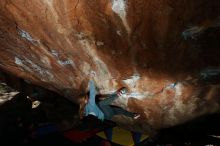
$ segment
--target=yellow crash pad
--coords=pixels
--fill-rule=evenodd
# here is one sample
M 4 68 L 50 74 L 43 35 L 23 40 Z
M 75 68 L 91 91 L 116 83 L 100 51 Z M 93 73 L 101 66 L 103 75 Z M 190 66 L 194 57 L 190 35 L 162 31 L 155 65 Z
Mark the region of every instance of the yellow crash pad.
M 118 144 L 126 146 L 133 146 L 134 144 L 133 138 L 132 137 L 132 133 L 130 131 L 123 129 L 119 127 L 114 127 L 112 133 L 112 142 Z M 97 135 L 102 138 L 107 139 L 104 132 L 105 131 L 101 132 L 100 132 L 95 135 Z M 141 137 L 140 142 L 148 138 L 150 136 L 148 135 L 144 135 L 144 133 Z

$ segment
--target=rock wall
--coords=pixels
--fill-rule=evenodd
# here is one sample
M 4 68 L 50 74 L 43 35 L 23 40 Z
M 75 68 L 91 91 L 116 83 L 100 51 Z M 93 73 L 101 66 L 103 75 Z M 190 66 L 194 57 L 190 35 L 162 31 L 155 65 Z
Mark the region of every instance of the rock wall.
M 133 112 L 140 112 L 142 115 L 142 120 L 136 121 L 132 121 L 134 125 L 149 125 L 154 128 L 160 128 L 167 127 L 181 123 L 201 115 L 218 111 L 219 109 L 219 103 L 217 97 L 219 94 L 219 89 L 218 84 L 212 85 L 199 82 L 203 70 L 209 68 L 214 68 L 216 73 L 220 64 L 218 57 L 220 54 L 219 48 L 220 28 L 220 1 L 216 0 L 187 0 L 183 1 L 169 0 L 54 0 L 0 0 L 0 68 L 5 71 L 9 72 L 30 82 L 57 92 L 76 103 L 79 94 L 84 93 L 86 89 L 85 82 L 92 74 L 101 94 L 112 93 L 120 87 L 125 86 L 129 88 L 129 94 L 114 103 Z

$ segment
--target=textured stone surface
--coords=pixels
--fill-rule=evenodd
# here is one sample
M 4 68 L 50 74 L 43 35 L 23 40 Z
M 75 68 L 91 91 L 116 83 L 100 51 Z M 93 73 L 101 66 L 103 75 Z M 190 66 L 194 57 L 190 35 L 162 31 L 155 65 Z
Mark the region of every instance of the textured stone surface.
M 129 88 L 130 94 L 117 101 L 116 104 L 133 112 L 141 112 L 142 115 L 141 120 L 128 122 L 124 125 L 134 124 L 135 129 L 148 130 L 147 125 L 153 128 L 160 128 L 167 127 L 181 123 L 201 115 L 219 111 L 219 103 L 217 97 L 219 94 L 219 89 L 218 85 L 202 84 L 196 80 L 201 75 L 200 71 L 208 67 L 218 68 L 220 64 L 219 56 L 220 20 L 219 22 L 220 10 L 220 1 L 216 0 L 187 0 L 183 1 L 169 0 L 60 0 L 0 0 L 0 68 L 30 82 L 44 87 L 57 92 L 75 102 L 78 94 L 85 91 L 84 81 L 91 75 L 95 75 L 95 80 L 101 94 L 111 93 L 120 87 L 125 86 Z

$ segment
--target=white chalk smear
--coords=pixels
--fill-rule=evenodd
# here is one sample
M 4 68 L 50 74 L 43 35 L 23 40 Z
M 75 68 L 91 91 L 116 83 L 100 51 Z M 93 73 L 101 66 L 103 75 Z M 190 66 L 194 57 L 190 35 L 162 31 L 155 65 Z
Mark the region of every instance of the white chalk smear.
M 129 86 L 133 88 L 135 87 L 136 83 L 140 78 L 140 76 L 136 74 L 127 79 L 123 80 L 122 81 Z
M 122 21 L 124 25 L 124 26 L 128 33 L 132 32 L 131 31 L 126 19 L 126 0 L 112 0 L 112 10 L 117 14 L 118 14 Z
M 74 65 L 74 62 L 71 60 L 67 60 L 63 61 L 61 60 L 56 61 L 61 65 Z
M 17 28 L 18 34 L 23 38 L 27 40 L 33 44 L 39 43 L 40 41 L 32 38 L 30 34 L 27 32 L 18 27 Z

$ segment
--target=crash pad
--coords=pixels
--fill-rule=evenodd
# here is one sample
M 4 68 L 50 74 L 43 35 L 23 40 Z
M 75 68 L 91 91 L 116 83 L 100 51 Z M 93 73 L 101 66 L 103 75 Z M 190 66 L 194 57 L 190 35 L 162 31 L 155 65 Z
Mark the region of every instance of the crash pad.
M 134 132 L 129 131 L 121 128 L 117 126 L 112 129 L 112 135 L 111 142 L 122 145 L 127 146 L 131 146 L 135 145 L 137 141 L 135 140 L 134 139 L 135 135 L 134 137 Z M 109 140 L 106 136 L 106 135 L 103 130 L 102 132 L 97 133 L 96 135 L 102 138 Z M 146 134 L 142 134 L 139 140 L 138 141 L 140 142 L 148 138 L 150 136 Z
M 114 123 L 110 122 L 103 122 L 104 123 L 100 125 L 96 124 L 98 125 L 94 126 L 95 125 L 91 126 L 86 125 L 79 126 L 75 128 L 68 130 L 64 132 L 64 136 L 70 140 L 76 142 L 80 142 L 84 141 L 89 138 L 96 135 L 98 132 L 105 131 L 105 130 L 113 128 L 115 125 Z
M 99 129 L 95 129 L 86 131 L 82 131 L 74 129 L 75 130 L 68 131 L 64 133 L 64 136 L 70 140 L 76 142 L 81 142 L 93 136 L 98 132 L 101 130 Z

